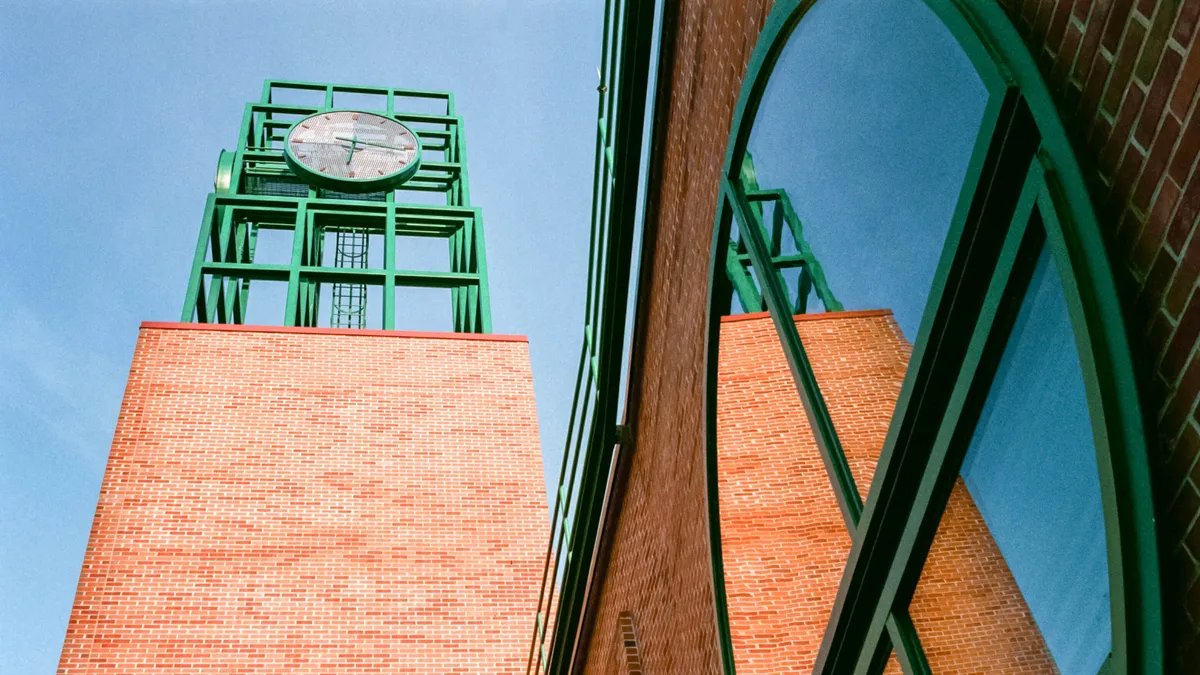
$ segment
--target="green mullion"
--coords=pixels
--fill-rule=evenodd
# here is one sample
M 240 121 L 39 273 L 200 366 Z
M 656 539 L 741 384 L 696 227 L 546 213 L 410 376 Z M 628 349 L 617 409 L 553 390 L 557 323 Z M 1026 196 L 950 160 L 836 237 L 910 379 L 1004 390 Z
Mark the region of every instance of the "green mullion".
M 224 292 L 224 276 L 213 273 L 210 280 L 209 295 L 207 302 L 208 314 L 206 323 L 220 323 L 220 319 L 224 314 L 224 307 L 225 303 Z
M 473 240 L 472 239 L 473 223 L 467 223 L 457 232 L 457 257 L 455 264 L 460 271 L 467 272 L 476 272 L 472 253 Z M 475 325 L 476 315 L 471 311 L 470 302 L 470 292 L 466 288 L 457 293 L 455 300 L 455 308 L 461 324 L 460 330 L 467 332 L 474 332 L 478 329 Z
M 214 264 L 228 263 L 233 210 L 226 208 L 221 210 L 220 224 L 214 231 L 212 254 Z M 219 274 L 213 274 L 210 284 L 208 303 L 208 314 L 207 323 L 223 323 L 226 310 L 226 304 L 224 276 Z
M 312 217 L 307 211 L 307 200 L 301 199 L 298 203 L 296 211 L 292 253 L 288 270 L 288 288 L 284 321 L 284 326 L 296 326 L 299 311 L 300 272 L 303 262 L 307 232 L 312 226 Z M 333 95 L 331 89 L 327 89 L 327 100 Z
M 203 280 L 202 267 L 206 259 L 211 242 L 211 236 L 213 221 L 216 215 L 215 194 L 209 194 L 205 206 L 194 256 L 192 268 L 181 315 L 181 322 L 204 321 L 208 318 L 202 307 L 198 309 L 197 305 L 203 302 Z
M 487 334 L 492 332 L 492 319 L 490 309 L 490 293 L 482 215 L 481 210 L 476 207 L 474 219 L 471 224 L 471 235 L 473 245 L 467 249 L 468 255 L 474 252 L 474 271 L 478 279 L 478 296 L 477 300 L 478 324 L 478 332 Z
M 395 297 L 396 280 L 394 272 L 395 268 L 396 240 L 396 208 L 394 202 L 389 202 L 385 221 L 384 244 L 384 268 L 387 272 L 384 282 L 383 293 L 383 329 L 392 331 L 395 327 L 395 314 L 396 310 Z M 388 90 L 388 107 L 390 113 L 392 106 L 392 90 Z
M 1020 94 L 1014 90 L 989 102 L 938 267 L 914 350 L 880 456 L 861 523 L 855 538 L 814 671 L 815 675 L 865 671 L 872 646 L 879 640 L 898 593 L 891 572 L 900 550 L 919 547 L 909 523 L 926 517 L 916 505 L 939 429 L 945 422 L 955 383 L 969 355 L 970 340 L 1008 231 L 1030 180 L 1031 162 L 1038 145 L 1038 130 Z
M 808 299 L 813 286 L 811 277 L 808 266 L 806 265 L 801 268 L 800 276 L 798 281 L 797 296 L 795 303 L 798 313 L 802 314 L 807 313 Z
M 244 252 L 244 262 L 252 263 L 255 255 L 259 227 L 256 222 L 248 227 L 247 240 Z M 250 288 L 250 280 L 243 280 L 239 290 L 238 301 L 240 312 L 235 319 L 235 323 L 244 324 L 246 307 L 248 306 L 248 296 Z
M 243 316 L 242 307 L 242 290 L 245 280 L 235 278 L 226 280 L 227 287 L 226 295 L 231 298 L 226 304 L 226 314 L 221 323 L 232 324 L 242 323 L 238 319 Z
M 976 426 L 1045 239 L 1045 234 L 1034 206 L 1044 184 L 1041 166 L 1034 161 L 988 283 L 987 290 L 970 338 L 966 354 L 953 385 L 951 397 L 916 492 L 916 498 L 904 526 L 901 546 L 891 561 L 875 617 L 907 605 L 918 583 L 926 558 Z M 855 673 L 873 672 L 865 662 L 865 649 L 858 657 Z M 866 644 L 871 645 L 870 631 Z
M 333 85 L 329 85 L 325 87 L 325 91 L 324 108 L 328 110 L 329 109 L 333 108 L 334 89 Z
M 740 237 L 752 259 L 752 268 L 758 280 L 763 299 L 771 316 L 785 353 L 799 395 L 848 530 L 852 531 L 857 527 L 862 508 L 858 490 L 810 362 L 796 330 L 789 300 L 780 274 L 771 267 L 768 243 L 764 239 L 764 232 L 751 205 L 742 192 L 726 179 L 722 184 L 727 198 L 734 208 L 735 217 L 739 222 Z
M 446 239 L 451 272 L 460 272 L 466 269 L 462 264 L 461 259 L 463 230 L 461 228 Z M 465 315 L 462 308 L 460 289 L 454 287 L 451 291 L 452 324 L 454 332 L 465 331 Z

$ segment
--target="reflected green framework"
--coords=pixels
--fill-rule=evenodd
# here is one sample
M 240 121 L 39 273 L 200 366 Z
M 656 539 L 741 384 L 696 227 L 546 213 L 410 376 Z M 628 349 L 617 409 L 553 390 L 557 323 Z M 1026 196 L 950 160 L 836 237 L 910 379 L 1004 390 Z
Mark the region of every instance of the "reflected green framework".
M 306 327 L 322 326 L 322 294 L 330 298 L 329 326 L 364 329 L 369 314 L 382 329 L 394 329 L 397 322 L 397 287 L 448 288 L 454 332 L 490 333 L 492 329 L 481 209 L 471 206 L 463 123 L 455 111 L 453 93 L 324 83 L 266 80 L 259 101 L 246 103 L 236 150 L 221 152 L 214 191 L 207 198 L 181 318 L 183 322 L 243 324 L 258 281 L 287 283 L 286 303 L 277 310 L 278 325 Z M 418 171 L 395 190 L 352 195 L 308 184 L 295 175 L 285 161 L 284 143 L 289 129 L 308 115 L 340 109 L 354 109 L 381 114 L 405 124 L 417 135 L 423 160 Z M 437 238 L 446 240 L 449 272 L 396 268 L 397 237 Z M 254 257 L 259 232 L 278 229 L 293 236 L 288 264 L 265 264 Z M 378 307 L 367 305 L 368 295 L 382 297 Z M 341 105 L 339 99 L 352 99 L 354 105 Z

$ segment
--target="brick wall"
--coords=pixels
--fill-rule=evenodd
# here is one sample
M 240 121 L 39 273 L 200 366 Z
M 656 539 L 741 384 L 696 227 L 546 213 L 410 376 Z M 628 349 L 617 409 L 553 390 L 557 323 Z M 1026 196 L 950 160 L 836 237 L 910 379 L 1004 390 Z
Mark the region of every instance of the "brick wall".
M 1094 200 L 1123 294 L 1128 324 L 1141 365 L 1147 411 L 1157 442 L 1152 449 L 1160 519 L 1168 650 L 1175 665 L 1200 662 L 1200 435 L 1196 406 L 1200 391 L 1200 359 L 1193 358 L 1200 339 L 1200 244 L 1193 235 L 1200 212 L 1200 178 L 1195 168 L 1200 141 L 1200 121 L 1195 112 L 1200 79 L 1200 49 L 1195 48 L 1200 0 L 1000 0 L 1040 63 L 1092 187 Z M 665 72 L 670 93 L 656 156 L 663 158 L 658 205 L 648 226 L 652 256 L 642 282 L 644 352 L 636 355 L 643 406 L 631 418 L 639 432 L 626 495 L 612 544 L 612 566 L 601 590 L 590 660 L 613 652 L 608 643 L 618 610 L 630 608 L 655 616 L 641 632 L 646 662 L 686 663 L 688 672 L 713 672 L 717 662 L 707 617 L 712 601 L 706 551 L 688 542 L 703 538 L 703 323 L 710 237 L 725 146 L 709 140 L 726 137 L 748 58 L 771 0 L 676 0 L 668 3 Z
M 1200 211 L 1200 178 L 1194 168 L 1200 141 L 1200 123 L 1194 111 L 1200 77 L 1200 53 L 1195 39 L 1200 10 L 1197 0 L 1001 0 L 1039 61 L 1092 186 L 1094 201 L 1126 299 L 1127 322 L 1143 367 L 1151 426 L 1159 442 L 1153 449 L 1159 507 L 1168 649 L 1172 657 L 1200 664 L 1200 525 L 1195 522 L 1200 509 L 1200 439 L 1195 408 L 1200 389 L 1200 360 L 1192 358 L 1200 336 L 1200 298 L 1194 292 L 1200 271 L 1200 244 L 1193 236 Z
M 718 458 L 723 560 L 736 668 L 739 674 L 810 673 L 828 621 L 851 542 L 772 323 L 766 314 L 727 317 L 722 323 L 718 386 Z M 934 673 L 1002 672 L 1052 675 L 1057 672 L 1012 576 L 961 481 L 944 516 L 911 607 L 911 615 Z M 866 497 L 911 351 L 889 311 L 802 315 L 796 322 L 862 497 Z M 894 654 L 887 673 L 900 673 Z
M 346 331 L 230 329 L 169 325 L 143 325 L 137 344 L 60 663 L 60 675 L 157 672 L 204 673 L 506 673 L 524 670 L 548 523 L 527 343 L 522 339 Z
M 608 572 L 595 594 L 595 621 L 585 659 L 587 673 L 602 673 L 619 651 L 614 643 L 620 611 L 630 611 L 636 623 L 645 673 L 716 674 L 719 670 L 707 521 L 703 406 L 708 262 L 719 175 L 738 90 L 750 54 L 770 3 L 764 0 L 681 0 L 667 3 L 664 25 L 670 28 L 661 45 L 669 58 L 660 77 L 669 80 L 671 95 L 665 102 L 664 137 L 653 151 L 663 164 L 646 248 L 653 248 L 652 261 L 641 276 L 641 339 L 631 388 L 641 401 L 628 420 L 635 430 L 630 469 L 612 540 Z

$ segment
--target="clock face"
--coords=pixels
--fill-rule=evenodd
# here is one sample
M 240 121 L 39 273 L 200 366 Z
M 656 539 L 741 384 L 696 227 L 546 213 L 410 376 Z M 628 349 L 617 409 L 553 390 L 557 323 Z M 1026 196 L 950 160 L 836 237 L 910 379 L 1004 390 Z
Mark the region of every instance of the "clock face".
M 287 134 L 285 158 L 293 171 L 310 182 L 325 187 L 348 192 L 367 192 L 388 189 L 406 180 L 416 172 L 420 159 L 420 144 L 415 134 L 403 124 L 385 116 L 352 110 L 336 110 L 310 116 L 296 123 Z

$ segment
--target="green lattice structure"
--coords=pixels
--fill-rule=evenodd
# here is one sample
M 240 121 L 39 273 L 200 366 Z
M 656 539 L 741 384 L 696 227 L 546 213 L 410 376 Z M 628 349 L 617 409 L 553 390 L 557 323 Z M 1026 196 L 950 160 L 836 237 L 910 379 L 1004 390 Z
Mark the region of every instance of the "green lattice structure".
M 260 100 L 246 104 L 236 151 L 221 152 L 214 192 L 208 195 L 181 320 L 185 322 L 244 324 L 255 282 L 287 282 L 286 302 L 279 317 L 279 326 L 320 326 L 322 293 L 332 294 L 330 326 L 366 328 L 369 313 L 381 312 L 379 325 L 386 330 L 396 327 L 396 287 L 449 288 L 453 331 L 489 334 L 491 323 L 481 211 L 470 204 L 462 119 L 455 114 L 453 93 L 321 83 L 266 80 Z M 290 127 L 308 115 L 339 109 L 352 109 L 386 115 L 408 126 L 417 135 L 424 158 L 416 175 L 393 191 L 351 194 L 316 188 L 298 178 L 284 161 L 284 142 Z M 397 237 L 445 238 L 449 260 L 448 272 L 397 268 Z M 260 232 L 276 229 L 291 234 L 291 257 L 285 264 L 256 261 L 256 246 Z M 368 288 L 380 288 L 381 308 L 367 305 Z M 384 255 L 369 256 L 372 240 Z

